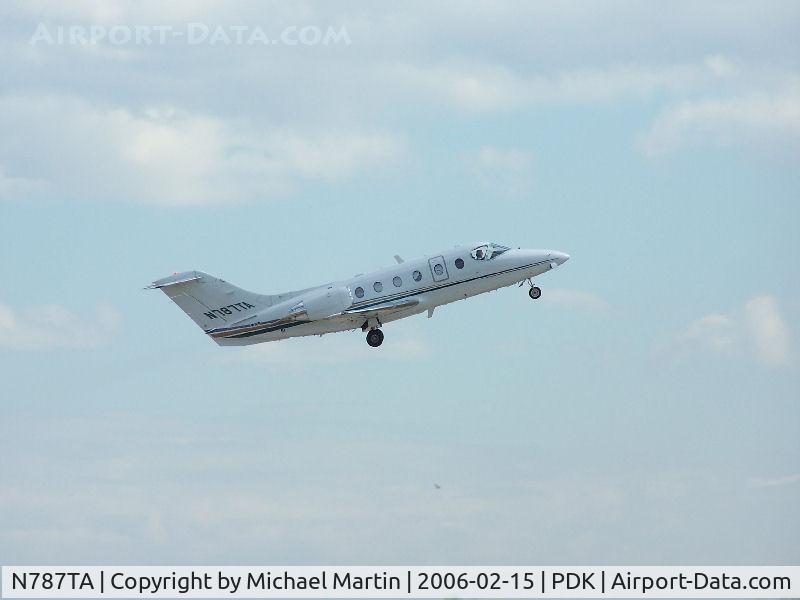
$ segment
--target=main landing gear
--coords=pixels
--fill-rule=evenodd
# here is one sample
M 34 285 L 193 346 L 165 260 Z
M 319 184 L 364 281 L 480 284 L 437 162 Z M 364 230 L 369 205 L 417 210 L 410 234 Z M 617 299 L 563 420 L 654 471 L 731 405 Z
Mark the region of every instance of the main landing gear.
M 373 347 L 377 347 L 381 345 L 384 339 L 384 333 L 379 329 L 372 329 L 367 333 L 366 340 L 369 346 Z
M 382 324 L 378 318 L 372 317 L 363 323 L 362 330 L 367 332 L 366 339 L 369 346 L 373 347 L 377 347 L 381 345 L 384 339 L 384 333 L 379 329 Z

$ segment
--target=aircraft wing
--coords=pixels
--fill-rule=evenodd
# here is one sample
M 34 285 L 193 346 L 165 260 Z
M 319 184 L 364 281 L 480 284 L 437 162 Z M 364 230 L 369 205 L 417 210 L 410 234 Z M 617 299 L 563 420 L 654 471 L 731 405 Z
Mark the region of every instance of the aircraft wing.
M 421 302 L 416 298 L 391 301 L 362 308 L 358 308 L 345 311 L 343 314 L 346 315 L 369 317 L 380 317 L 387 314 L 400 311 L 416 306 Z

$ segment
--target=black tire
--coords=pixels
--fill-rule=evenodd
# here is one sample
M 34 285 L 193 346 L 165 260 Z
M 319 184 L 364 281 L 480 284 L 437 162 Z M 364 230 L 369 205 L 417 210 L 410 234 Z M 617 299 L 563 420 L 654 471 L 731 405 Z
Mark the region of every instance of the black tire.
M 539 298 L 541 295 L 541 290 L 540 288 L 536 286 L 532 286 L 529 290 L 528 294 L 529 294 L 530 298 L 535 300 Z
M 381 345 L 384 339 L 384 333 L 379 329 L 373 329 L 368 332 L 366 339 L 369 346 L 373 347 L 377 347 Z

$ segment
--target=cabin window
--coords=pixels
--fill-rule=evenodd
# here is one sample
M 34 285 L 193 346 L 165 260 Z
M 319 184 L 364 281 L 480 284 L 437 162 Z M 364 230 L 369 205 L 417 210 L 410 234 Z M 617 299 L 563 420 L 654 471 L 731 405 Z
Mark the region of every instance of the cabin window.
M 462 269 L 464 267 L 464 263 L 463 259 L 459 258 L 458 257 L 455 261 L 455 265 L 458 269 Z
M 364 296 L 364 289 L 360 286 L 355 289 L 355 295 L 359 298 L 363 298 Z
M 417 270 L 415 270 L 412 275 L 414 281 L 418 282 L 421 280 L 422 276 L 421 272 Z
M 434 267 L 434 271 L 436 275 L 442 275 L 444 271 L 443 267 L 441 264 L 437 263 Z
M 472 258 L 476 260 L 489 260 L 497 257 L 510 249 L 510 248 L 497 244 L 490 243 L 474 248 L 471 252 Z
M 493 259 L 511 249 L 510 248 L 497 244 L 490 244 L 491 251 L 490 259 Z
M 380 282 L 375 282 L 373 286 L 374 291 L 380 293 L 383 289 L 382 283 Z
M 393 279 L 393 283 L 395 287 L 400 287 L 402 284 L 402 280 L 399 276 L 395 276 Z

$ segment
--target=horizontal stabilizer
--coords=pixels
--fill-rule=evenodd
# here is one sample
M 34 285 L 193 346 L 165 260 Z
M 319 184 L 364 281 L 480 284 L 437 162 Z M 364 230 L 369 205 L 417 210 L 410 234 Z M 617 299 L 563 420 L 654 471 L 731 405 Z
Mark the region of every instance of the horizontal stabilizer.
M 176 273 L 171 276 L 160 279 L 155 282 L 143 289 L 157 289 L 189 282 L 201 279 L 201 275 L 196 271 L 190 271 L 192 272 Z

